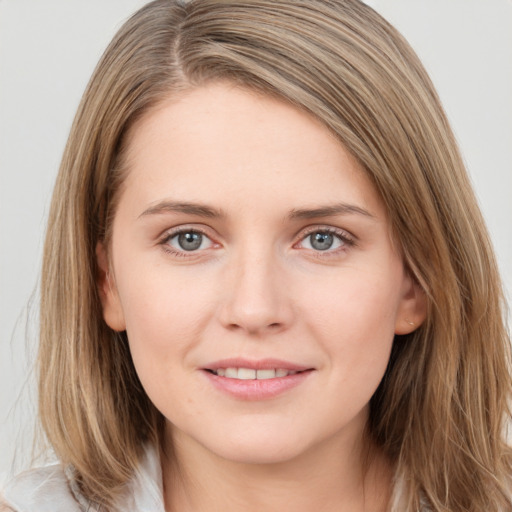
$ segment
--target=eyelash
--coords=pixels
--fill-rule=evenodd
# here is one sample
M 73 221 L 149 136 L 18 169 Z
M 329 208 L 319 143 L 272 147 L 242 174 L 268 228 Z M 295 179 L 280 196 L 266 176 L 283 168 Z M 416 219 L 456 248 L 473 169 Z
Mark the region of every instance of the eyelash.
M 316 233 L 331 234 L 338 238 L 342 244 L 340 247 L 333 250 L 327 249 L 323 251 L 319 250 L 312 250 L 313 255 L 318 258 L 326 258 L 338 256 L 341 253 L 352 247 L 356 247 L 356 238 L 346 231 L 339 228 L 335 228 L 331 226 L 312 226 L 301 233 L 299 241 L 294 244 L 295 246 L 305 241 L 310 236 Z
M 200 251 L 188 251 L 182 250 L 182 251 L 174 249 L 169 243 L 172 239 L 182 234 L 189 233 L 199 234 L 211 240 L 211 239 L 205 231 L 199 228 L 195 227 L 194 228 L 180 227 L 173 231 L 167 232 L 159 243 L 162 247 L 165 252 L 178 257 L 189 258 L 195 256 L 197 256 Z M 215 245 L 215 242 L 212 241 L 212 244 Z
M 327 249 L 323 251 L 319 250 L 311 250 L 315 257 L 322 258 L 326 258 L 334 256 L 347 250 L 348 248 L 356 246 L 356 238 L 346 231 L 338 228 L 323 226 L 313 226 L 300 233 L 300 239 L 292 245 L 294 247 L 303 242 L 310 236 L 315 233 L 324 233 L 331 234 L 338 238 L 342 245 L 334 250 Z M 165 252 L 177 257 L 188 258 L 196 256 L 202 251 L 195 250 L 189 251 L 175 249 L 168 243 L 174 238 L 181 234 L 190 233 L 199 234 L 209 239 L 213 246 L 217 245 L 205 231 L 196 227 L 193 228 L 181 227 L 166 233 L 159 243 Z

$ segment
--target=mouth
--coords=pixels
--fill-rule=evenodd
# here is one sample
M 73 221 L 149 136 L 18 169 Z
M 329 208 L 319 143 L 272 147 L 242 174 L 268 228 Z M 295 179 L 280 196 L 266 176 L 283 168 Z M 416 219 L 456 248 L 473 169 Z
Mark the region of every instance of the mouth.
M 230 358 L 213 362 L 207 365 L 203 369 L 212 374 L 229 379 L 246 380 L 266 380 L 286 377 L 315 369 L 305 365 L 299 364 L 284 360 L 271 358 L 255 360 L 251 360 L 243 358 Z
M 260 369 L 241 367 L 232 367 L 220 368 L 205 370 L 215 375 L 229 379 L 246 380 L 267 380 L 286 377 L 310 370 L 288 370 L 284 368 L 274 368 Z
M 249 401 L 258 401 L 272 399 L 282 395 L 310 380 L 310 376 L 314 373 L 315 368 L 313 368 L 283 360 L 275 359 L 251 360 L 240 358 L 231 358 L 222 360 L 209 364 L 202 369 L 212 386 L 222 393 L 238 400 Z
M 290 392 L 295 388 L 304 386 L 314 372 L 314 368 L 304 366 L 282 360 L 270 359 L 254 361 L 237 358 L 215 362 L 201 369 L 211 385 L 219 391 L 236 400 L 251 401 L 259 401 L 273 399 Z

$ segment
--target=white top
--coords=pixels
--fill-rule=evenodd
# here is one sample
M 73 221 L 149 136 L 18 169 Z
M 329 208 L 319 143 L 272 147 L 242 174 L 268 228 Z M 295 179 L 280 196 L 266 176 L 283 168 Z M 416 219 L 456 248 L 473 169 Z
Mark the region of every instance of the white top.
M 71 475 L 66 472 L 61 464 L 54 464 L 49 466 L 30 470 L 12 479 L 0 493 L 0 512 L 99 512 L 80 492 Z M 142 459 L 141 463 L 125 493 L 116 504 L 116 509 L 125 512 L 165 512 L 162 485 L 162 476 L 159 456 L 158 452 L 154 446 L 149 445 Z M 399 478 L 395 482 L 391 511 L 405 510 L 400 504 L 402 493 L 402 486 L 403 480 Z M 424 503 L 421 508 L 421 512 L 429 512 Z
M 33 469 L 21 474 L 8 483 L 0 495 L 0 511 L 4 512 L 4 507 L 15 512 L 99 512 L 81 494 L 73 480 L 67 477 L 62 465 L 56 464 L 42 468 Z M 153 447 L 148 447 L 140 465 L 126 493 L 116 505 L 119 510 L 133 512 L 165 512 L 162 489 L 162 479 L 160 463 L 158 453 Z

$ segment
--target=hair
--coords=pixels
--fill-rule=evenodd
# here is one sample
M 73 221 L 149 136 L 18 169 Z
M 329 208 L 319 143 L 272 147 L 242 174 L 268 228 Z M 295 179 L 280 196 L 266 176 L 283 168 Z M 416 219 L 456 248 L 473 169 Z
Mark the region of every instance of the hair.
M 71 467 L 85 497 L 109 510 L 138 465 L 146 442 L 159 443 L 163 419 L 141 387 L 130 356 L 126 334 L 112 331 L 103 320 L 97 283 L 99 271 L 95 255 L 96 244 L 110 239 L 112 221 L 127 170 L 123 162 L 127 135 L 140 119 L 172 95 L 216 81 L 226 81 L 279 98 L 319 119 L 358 160 L 385 203 L 394 236 L 402 252 L 405 266 L 424 291 L 428 305 L 427 319 L 413 334 L 395 337 L 388 369 L 370 404 L 369 434 L 394 465 L 401 485 L 392 510 L 418 510 L 423 503 L 435 512 L 502 511 L 510 508 L 512 495 L 510 483 L 512 455 L 505 438 L 510 390 L 510 352 L 504 299 L 492 248 L 455 140 L 432 83 L 412 49 L 399 33 L 371 8 L 357 0 L 193 0 L 189 2 L 157 0 L 143 7 L 121 28 L 102 57 L 83 96 L 65 150 L 52 201 L 43 259 L 39 367 L 40 419 L 48 440 L 62 462 Z

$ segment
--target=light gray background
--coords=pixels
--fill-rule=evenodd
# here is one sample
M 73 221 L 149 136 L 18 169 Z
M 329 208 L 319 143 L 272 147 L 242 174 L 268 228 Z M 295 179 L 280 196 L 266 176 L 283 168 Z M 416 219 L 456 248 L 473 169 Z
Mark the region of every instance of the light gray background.
M 0 0 L 0 480 L 11 471 L 13 459 L 17 454 L 18 468 L 24 464 L 30 449 L 31 430 L 36 406 L 30 376 L 37 339 L 37 293 L 31 314 L 27 314 L 27 304 L 37 285 L 44 226 L 53 183 L 73 116 L 86 83 L 105 46 L 128 15 L 146 2 L 141 0 Z M 509 298 L 512 290 L 512 0 L 367 0 L 370 4 L 396 25 L 409 40 L 424 62 L 438 89 L 460 144 L 494 242 Z

